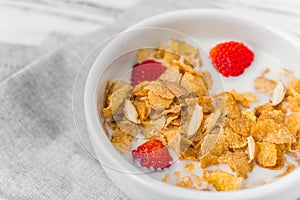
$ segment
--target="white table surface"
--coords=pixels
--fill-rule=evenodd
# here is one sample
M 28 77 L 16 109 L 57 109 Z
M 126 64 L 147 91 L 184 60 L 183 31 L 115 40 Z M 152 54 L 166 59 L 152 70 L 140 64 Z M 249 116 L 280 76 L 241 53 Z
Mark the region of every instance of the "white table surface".
M 4 49 L 0 51 L 1 67 L 1 72 L 0 81 L 8 77 L 20 69 L 34 60 L 60 45 L 67 40 L 79 36 L 104 28 L 108 25 L 115 22 L 115 19 L 125 11 L 129 9 L 142 0 L 45 0 L 0 0 L 0 46 Z M 266 24 L 291 33 L 300 36 L 300 1 L 296 0 L 218 0 L 200 0 L 199 2 L 207 7 L 230 9 L 237 12 L 241 12 L 248 13 L 254 17 L 263 19 Z

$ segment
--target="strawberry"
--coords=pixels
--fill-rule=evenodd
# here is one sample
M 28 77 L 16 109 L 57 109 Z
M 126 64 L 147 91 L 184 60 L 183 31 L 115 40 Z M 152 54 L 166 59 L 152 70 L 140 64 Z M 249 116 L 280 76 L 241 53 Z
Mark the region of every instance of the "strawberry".
M 171 161 L 172 163 L 173 159 L 170 154 L 167 147 L 164 146 L 161 141 L 157 140 L 151 140 L 146 142 L 139 146 L 138 147 L 137 149 L 132 151 L 132 158 L 134 162 L 138 163 L 142 166 L 148 168 L 156 170 L 167 168 L 171 166 Z
M 254 53 L 246 46 L 243 43 L 239 42 L 230 41 L 230 42 L 221 43 L 212 48 L 210 52 L 210 57 L 213 64 L 219 73 L 226 77 L 233 76 L 238 76 L 242 74 L 243 74 L 244 70 L 250 66 L 254 58 Z
M 153 61 L 155 60 L 147 60 L 140 63 L 138 63 L 133 66 L 133 70 L 131 76 L 131 84 L 134 85 L 134 86 L 143 81 L 152 81 L 158 79 L 163 72 L 164 74 L 165 68 L 160 62 Z

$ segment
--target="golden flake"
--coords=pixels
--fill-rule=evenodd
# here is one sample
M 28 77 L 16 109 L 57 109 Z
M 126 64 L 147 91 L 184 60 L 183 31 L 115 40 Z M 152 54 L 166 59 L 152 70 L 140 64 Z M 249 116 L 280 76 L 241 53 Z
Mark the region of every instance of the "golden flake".
M 181 83 L 183 83 L 183 81 L 186 81 L 188 86 L 182 85 L 184 87 L 189 91 L 191 87 L 192 90 L 198 97 L 207 95 L 208 93 L 208 89 L 205 82 L 201 76 L 195 76 L 187 72 L 183 75 Z
M 249 160 L 248 157 L 244 151 L 240 150 L 233 152 L 228 151 L 227 153 L 218 158 L 219 163 L 221 163 L 228 164 L 234 173 L 235 171 L 237 175 L 239 177 L 247 178 L 247 174 L 252 171 L 253 167 L 253 163 L 249 163 L 248 160 Z
M 241 113 L 237 103 L 233 97 L 232 94 L 228 92 L 225 92 L 218 95 L 217 94 L 216 100 L 217 108 L 215 109 L 219 109 L 224 111 L 226 116 L 227 117 L 231 119 L 235 119 L 240 117 Z
M 268 119 L 272 119 L 273 120 L 277 123 L 283 123 L 284 121 L 285 115 L 282 111 L 278 110 L 274 110 L 270 111 L 266 110 L 263 110 L 260 115 L 258 119 L 258 121 L 263 121 Z
M 231 93 L 237 103 L 241 105 L 246 108 L 250 108 L 250 103 L 253 103 L 258 101 L 255 95 L 251 93 L 242 94 L 236 93 L 238 92 L 234 89 L 230 91 L 232 92 Z
M 300 131 L 300 113 L 295 113 L 288 115 L 286 118 L 284 123 L 288 129 L 289 129 L 290 133 L 295 134 Z
M 159 95 L 156 95 L 155 92 L 151 91 L 150 90 L 148 94 L 149 102 L 152 106 L 155 109 L 159 110 L 167 108 L 169 108 L 173 101 L 173 99 L 168 99 L 164 98 Z
M 272 167 L 276 166 L 277 162 L 277 149 L 275 144 L 266 142 L 257 142 L 258 152 L 256 157 L 256 161 L 259 166 L 266 167 Z
M 193 163 L 189 163 L 184 166 L 184 171 L 190 173 L 191 173 L 196 170 L 196 165 Z
M 166 173 L 162 179 L 163 182 L 168 182 L 169 178 L 170 178 L 170 174 Z
M 214 186 L 214 188 L 218 191 L 231 191 L 240 189 L 243 179 L 244 178 L 238 177 L 237 177 L 225 171 L 221 170 L 212 171 L 208 171 L 204 170 L 203 173 L 203 178 L 209 183 Z
M 232 128 L 227 127 L 224 129 L 224 133 L 226 137 L 226 142 L 228 143 L 228 147 L 234 149 L 239 149 L 245 147 L 247 144 L 247 138 L 244 136 L 238 134 L 231 129 Z
M 159 76 L 159 80 L 166 81 L 164 82 L 178 83 L 180 82 L 182 75 L 182 74 L 178 72 L 180 71 L 171 68 L 167 68 L 163 74 L 161 74 L 160 78 Z
M 191 178 L 192 177 L 185 176 L 181 178 L 176 184 L 177 186 L 185 188 L 190 188 L 188 189 L 194 188 L 193 182 Z
M 292 143 L 296 141 L 294 135 L 290 133 L 288 129 L 282 124 L 277 124 L 274 120 L 270 119 L 265 119 L 267 120 L 259 121 L 255 124 L 254 125 L 251 130 L 251 134 L 254 138 L 256 140 L 262 142 L 268 142 L 277 144 Z
M 117 129 L 113 132 L 112 136 L 111 141 L 113 145 L 114 145 L 116 149 L 122 153 L 130 152 L 132 147 L 131 144 L 132 140 L 133 142 L 133 138 L 132 136 L 127 134 L 121 130 L 119 129 Z
M 269 73 L 270 70 L 268 69 L 266 69 L 260 76 L 255 79 L 254 84 L 256 90 L 263 93 L 270 94 L 273 92 L 277 85 L 276 81 L 272 80 L 269 79 L 264 76 Z
M 200 106 L 201 105 L 203 109 L 203 112 L 206 113 L 211 113 L 213 110 L 213 106 L 212 99 L 209 97 L 205 96 L 201 96 L 198 98 L 198 102 Z
M 153 53 L 154 53 L 152 49 L 139 49 L 136 55 L 136 59 L 138 62 L 142 62 L 152 57 Z

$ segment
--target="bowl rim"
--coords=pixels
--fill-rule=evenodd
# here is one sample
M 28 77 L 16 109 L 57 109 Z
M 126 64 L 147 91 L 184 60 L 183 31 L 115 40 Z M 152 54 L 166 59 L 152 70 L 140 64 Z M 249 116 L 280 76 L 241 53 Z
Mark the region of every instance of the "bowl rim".
M 183 193 L 186 198 L 191 198 L 200 197 L 212 199 L 216 198 L 221 199 L 230 199 L 238 197 L 242 197 L 250 193 L 252 198 L 271 195 L 276 191 L 281 191 L 300 181 L 300 166 L 296 170 L 286 176 L 267 184 L 261 186 L 234 191 L 222 192 L 206 192 L 188 189 L 165 183 L 145 174 L 138 174 L 134 176 L 130 176 L 133 180 L 141 184 L 142 184 L 150 190 L 162 193 L 168 192 L 173 192 L 181 196 Z M 146 27 L 150 24 L 154 24 L 158 21 L 164 19 L 169 19 L 174 17 L 199 15 L 204 16 L 225 17 L 253 24 L 265 29 L 271 34 L 275 34 L 296 47 L 300 51 L 300 41 L 296 36 L 280 31 L 242 14 L 233 13 L 229 11 L 216 9 L 184 9 L 161 14 L 145 19 L 126 29 L 125 32 L 135 28 Z M 95 107 L 96 103 L 96 99 L 94 96 L 94 104 L 91 104 L 91 97 L 93 97 L 98 84 L 94 85 L 95 82 L 97 67 L 95 67 L 96 60 L 91 68 L 86 82 L 84 96 L 84 108 L 87 126 L 89 130 L 89 134 L 93 133 L 94 134 L 100 131 L 103 132 L 103 129 L 97 117 L 95 119 L 95 111 L 97 114 L 97 110 Z M 130 167 L 128 162 L 118 153 L 112 161 L 116 164 Z M 105 150 L 109 153 L 113 146 L 105 135 L 106 134 L 102 134 L 110 144 Z M 98 142 L 98 144 L 105 144 L 105 142 Z M 102 52 L 96 57 L 102 54 Z M 123 159 L 117 159 L 121 157 Z M 248 196 L 244 198 L 250 197 Z

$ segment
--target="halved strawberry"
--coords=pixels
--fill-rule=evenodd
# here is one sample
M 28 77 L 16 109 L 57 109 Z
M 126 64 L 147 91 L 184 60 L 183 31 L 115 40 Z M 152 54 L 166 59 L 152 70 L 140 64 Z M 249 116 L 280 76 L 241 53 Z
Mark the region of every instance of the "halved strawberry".
M 254 53 L 246 46 L 243 43 L 239 42 L 231 41 L 229 42 L 221 43 L 212 48 L 210 52 L 210 57 L 214 66 L 217 70 L 221 74 L 226 77 L 233 76 L 238 76 L 242 74 L 245 70 L 245 69 L 249 67 L 254 59 Z
M 153 81 L 159 78 L 161 74 L 165 72 L 166 68 L 159 62 L 152 60 L 147 60 L 140 63 L 138 63 L 133 66 L 133 70 L 131 76 L 131 84 L 134 85 L 134 86 L 143 81 Z
M 170 154 L 167 147 L 164 146 L 161 141 L 157 140 L 151 140 L 146 142 L 141 145 L 135 150 L 132 151 L 132 158 L 134 162 L 138 163 L 142 166 L 151 169 L 152 167 L 155 171 L 156 170 L 167 168 L 171 166 L 171 161 L 172 163 L 173 159 Z

